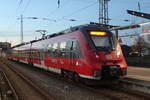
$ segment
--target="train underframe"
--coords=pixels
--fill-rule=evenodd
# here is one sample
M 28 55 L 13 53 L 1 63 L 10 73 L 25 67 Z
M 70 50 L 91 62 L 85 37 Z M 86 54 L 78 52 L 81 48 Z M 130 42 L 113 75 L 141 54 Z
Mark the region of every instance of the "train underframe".
M 102 70 L 95 70 L 94 73 L 94 75 L 89 77 L 93 77 L 90 79 L 91 78 L 87 78 L 80 76 L 80 73 L 71 71 L 63 68 L 59 69 L 60 71 L 60 73 L 58 74 L 60 74 L 65 78 L 70 79 L 68 80 L 73 80 L 77 82 L 82 82 L 88 85 L 97 85 L 111 83 L 115 82 L 115 80 L 118 81 L 116 80 L 123 78 L 121 77 L 127 74 L 127 69 L 123 69 L 119 66 L 118 65 L 116 66 L 112 65 L 114 66 L 102 66 Z M 27 64 L 38 67 L 37 64 L 35 64 L 31 62 L 27 62 L 26 64 Z M 17 61 L 25 63 L 25 62 L 21 60 L 17 59 L 14 61 Z M 42 69 L 46 69 L 48 68 L 40 67 Z

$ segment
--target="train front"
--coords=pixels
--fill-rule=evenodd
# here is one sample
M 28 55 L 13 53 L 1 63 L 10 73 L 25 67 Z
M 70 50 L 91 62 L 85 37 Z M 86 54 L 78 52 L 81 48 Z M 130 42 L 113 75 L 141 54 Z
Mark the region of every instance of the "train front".
M 96 27 L 91 27 L 87 28 L 85 34 L 86 32 L 86 38 L 87 38 L 90 45 L 91 45 L 91 49 L 89 48 L 92 52 L 89 58 L 90 60 L 89 62 L 93 69 L 93 75 L 94 79 L 112 79 L 116 78 L 117 79 L 127 74 L 127 65 L 125 60 L 119 43 L 113 33 L 105 29 L 98 27 L 94 26 Z

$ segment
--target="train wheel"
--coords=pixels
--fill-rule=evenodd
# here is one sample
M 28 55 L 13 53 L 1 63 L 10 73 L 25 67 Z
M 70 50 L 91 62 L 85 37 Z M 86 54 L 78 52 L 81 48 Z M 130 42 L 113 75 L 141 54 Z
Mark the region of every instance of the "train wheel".
M 28 63 L 29 66 L 33 66 L 33 63 Z
M 64 78 L 64 71 L 65 70 L 61 69 L 61 74 Z
M 61 75 L 65 78 L 67 78 L 67 72 L 65 70 L 61 69 Z
M 76 82 L 80 82 L 80 78 L 78 74 L 76 73 L 74 73 L 73 78 L 74 81 Z

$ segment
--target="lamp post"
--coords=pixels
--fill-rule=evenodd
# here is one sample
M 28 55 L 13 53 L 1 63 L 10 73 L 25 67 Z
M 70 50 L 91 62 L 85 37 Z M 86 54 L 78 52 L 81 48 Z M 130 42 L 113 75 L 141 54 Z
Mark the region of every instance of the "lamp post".
M 23 43 L 23 16 L 22 13 L 20 19 L 21 17 L 21 24 L 20 29 L 21 27 L 20 31 L 21 35 L 21 43 Z
M 17 18 L 20 19 L 21 22 L 20 27 L 20 32 L 21 36 L 20 34 L 21 38 L 21 43 L 23 43 L 23 19 L 39 19 L 51 21 L 56 22 L 56 20 L 47 18 L 43 18 L 33 17 L 23 17 L 22 13 L 20 17 L 21 18 Z M 38 30 L 35 32 L 40 32 L 42 35 L 43 40 L 47 32 L 46 30 Z
M 36 17 L 23 17 L 22 13 L 20 17 L 20 18 L 16 18 L 19 20 L 20 19 L 21 23 L 20 21 L 21 24 L 20 25 L 20 31 L 21 43 L 23 43 L 23 19 L 39 19 Z

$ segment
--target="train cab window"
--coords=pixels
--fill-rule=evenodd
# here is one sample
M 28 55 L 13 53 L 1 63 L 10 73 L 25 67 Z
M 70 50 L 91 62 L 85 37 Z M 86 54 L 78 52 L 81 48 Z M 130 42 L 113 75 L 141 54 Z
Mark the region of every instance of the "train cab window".
M 91 37 L 96 48 L 96 49 L 101 50 L 103 50 L 108 51 L 112 49 L 112 44 L 113 46 L 112 41 L 109 36 L 91 36 Z
M 89 34 L 91 38 L 91 39 L 93 42 L 97 50 L 102 50 L 107 51 L 114 50 L 116 46 L 116 41 L 114 36 L 111 32 L 99 31 L 90 31 Z
M 92 36 L 92 39 L 96 47 L 109 47 L 110 46 L 109 42 L 109 38 L 107 37 L 102 37 Z
M 113 33 L 111 39 L 111 44 L 112 50 L 115 50 L 117 45 L 117 40 L 115 35 Z

